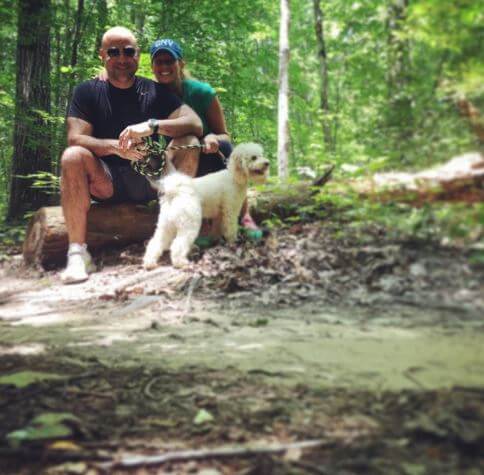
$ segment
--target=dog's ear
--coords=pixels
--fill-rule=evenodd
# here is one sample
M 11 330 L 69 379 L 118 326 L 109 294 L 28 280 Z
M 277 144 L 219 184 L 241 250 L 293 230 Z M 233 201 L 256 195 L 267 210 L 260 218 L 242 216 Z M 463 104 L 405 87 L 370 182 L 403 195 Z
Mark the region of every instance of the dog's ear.
M 229 165 L 229 170 L 234 178 L 235 182 L 240 185 L 244 185 L 248 182 L 249 174 L 247 165 L 244 153 L 238 153 L 237 149 L 235 149 L 230 156 Z

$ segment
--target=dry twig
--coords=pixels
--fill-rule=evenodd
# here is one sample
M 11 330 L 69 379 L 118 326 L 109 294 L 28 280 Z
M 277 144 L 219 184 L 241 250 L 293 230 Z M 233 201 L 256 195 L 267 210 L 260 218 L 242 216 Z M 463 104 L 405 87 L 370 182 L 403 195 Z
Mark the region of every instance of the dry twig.
M 170 452 L 164 454 L 147 456 L 139 455 L 133 455 L 127 456 L 116 461 L 98 464 L 98 468 L 109 471 L 115 468 L 127 468 L 160 465 L 169 462 L 181 462 L 191 460 L 197 460 L 214 458 L 246 457 L 251 456 L 273 454 L 281 454 L 291 449 L 303 449 L 331 445 L 332 443 L 326 440 L 321 439 L 317 439 L 277 445 L 253 447 L 248 446 L 238 447 L 223 447 L 211 449 L 194 450 L 190 450 Z

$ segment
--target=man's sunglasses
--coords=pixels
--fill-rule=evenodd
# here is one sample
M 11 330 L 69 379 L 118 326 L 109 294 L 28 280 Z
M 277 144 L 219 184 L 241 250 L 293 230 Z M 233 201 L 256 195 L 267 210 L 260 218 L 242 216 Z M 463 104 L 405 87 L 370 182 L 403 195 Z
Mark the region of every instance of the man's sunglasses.
M 164 66 L 162 65 L 170 66 L 174 64 L 177 61 L 174 57 L 167 59 L 156 58 L 153 60 L 153 64 L 157 66 Z
M 122 48 L 122 53 L 123 51 L 124 56 L 129 57 L 131 58 L 135 56 L 137 52 L 136 48 L 129 46 Z M 121 50 L 117 47 L 111 47 L 106 50 L 107 54 L 110 58 L 117 57 L 119 57 L 121 53 Z

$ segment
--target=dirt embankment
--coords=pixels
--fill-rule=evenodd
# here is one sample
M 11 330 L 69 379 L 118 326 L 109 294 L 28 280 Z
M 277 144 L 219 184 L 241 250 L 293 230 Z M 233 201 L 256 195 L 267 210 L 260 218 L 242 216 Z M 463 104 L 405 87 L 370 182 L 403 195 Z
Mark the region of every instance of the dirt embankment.
M 364 234 L 348 231 L 342 238 L 341 229 L 318 223 L 277 231 L 259 246 L 244 242 L 233 248 L 217 247 L 194 255 L 194 264 L 186 271 L 175 271 L 164 261 L 158 270 L 146 274 L 140 267 L 142 246 L 106 253 L 98 258 L 100 270 L 85 284 L 62 288 L 55 273 L 26 271 L 17 261 L 4 264 L 0 308 L 0 456 L 2 473 L 99 473 L 99 464 L 128 461 L 133 454 L 143 455 L 138 465 L 148 464 L 148 455 L 173 454 L 188 448 L 206 450 L 199 459 L 192 455 L 143 470 L 137 466 L 122 469 L 131 473 L 291 473 L 473 474 L 483 473 L 484 421 L 484 330 L 484 270 L 475 251 L 443 248 L 429 243 L 390 240 L 379 228 L 369 228 Z M 317 447 L 282 450 L 286 455 L 261 449 L 317 439 Z M 219 456 L 219 447 L 246 446 L 247 454 L 228 457 Z M 31 427 L 49 433 L 43 437 Z

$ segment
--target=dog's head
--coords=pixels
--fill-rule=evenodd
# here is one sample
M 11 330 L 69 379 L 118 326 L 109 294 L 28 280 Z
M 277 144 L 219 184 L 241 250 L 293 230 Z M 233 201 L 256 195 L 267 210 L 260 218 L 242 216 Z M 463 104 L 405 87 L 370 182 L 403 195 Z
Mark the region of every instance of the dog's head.
M 254 143 L 243 143 L 236 146 L 230 156 L 228 168 L 237 183 L 242 185 L 247 183 L 250 180 L 256 183 L 262 183 L 266 181 L 268 176 L 270 163 L 268 159 L 263 156 L 263 149 L 261 145 Z

